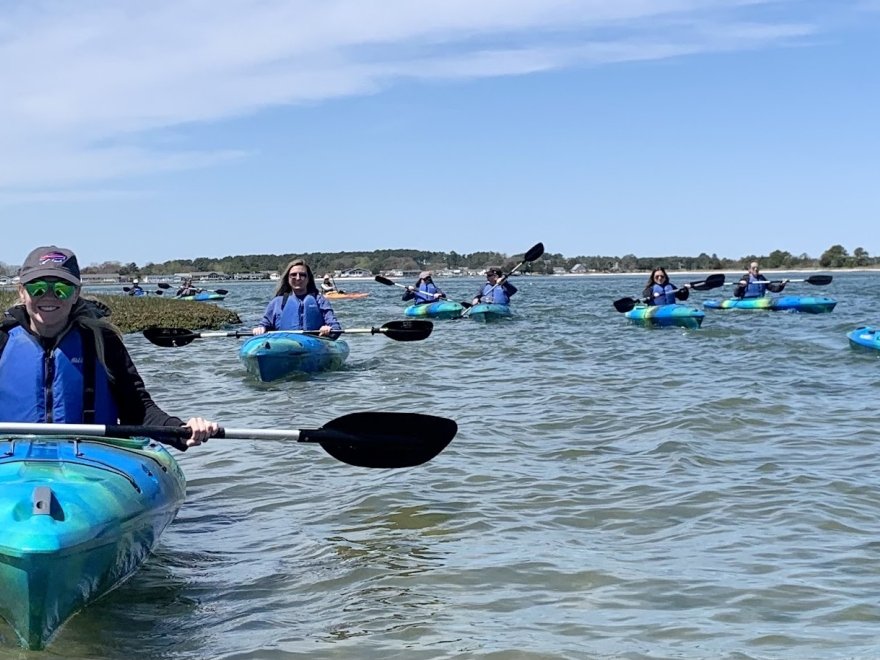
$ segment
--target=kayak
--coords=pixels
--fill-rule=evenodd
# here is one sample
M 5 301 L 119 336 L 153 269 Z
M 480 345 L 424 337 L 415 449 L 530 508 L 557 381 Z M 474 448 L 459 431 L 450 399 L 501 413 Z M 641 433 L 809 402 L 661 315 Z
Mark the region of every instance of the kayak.
M 25 648 L 41 650 L 64 623 L 84 607 L 122 583 L 142 565 L 181 506 L 185 495 L 185 477 L 173 457 L 162 446 L 145 439 L 81 439 L 74 437 L 41 436 L 0 437 L 0 616 L 13 627 Z
M 486 303 L 480 303 L 469 308 L 469 317 L 477 321 L 486 322 L 491 322 L 512 317 L 509 305 L 504 304 Z
M 175 298 L 179 300 L 202 301 L 216 301 L 225 299 L 225 295 L 214 292 L 203 291 L 193 295 L 181 296 Z
M 333 300 L 345 300 L 347 299 L 352 300 L 359 299 L 363 299 L 369 296 L 369 293 L 362 292 L 354 293 L 349 293 L 330 292 L 323 294 L 326 299 Z
M 274 331 L 247 339 L 240 347 L 240 358 L 249 372 L 263 382 L 271 382 L 293 374 L 312 373 L 337 369 L 343 365 L 349 354 L 349 346 L 345 341 L 322 338 L 293 331 Z
M 865 349 L 880 351 L 880 330 L 868 326 L 864 326 L 851 331 L 847 335 L 851 347 Z
M 625 317 L 630 320 L 633 324 L 645 327 L 681 327 L 693 329 L 699 328 L 705 316 L 704 311 L 685 305 L 673 304 L 665 305 L 636 305 L 632 310 L 625 312 Z
M 406 317 L 447 319 L 455 319 L 460 317 L 465 309 L 460 303 L 453 301 L 437 301 L 439 302 L 412 305 L 404 309 L 404 313 Z
M 703 306 L 707 309 L 738 309 L 784 311 L 789 311 L 813 314 L 831 312 L 837 304 L 836 300 L 827 297 L 793 296 L 784 296 L 776 297 L 765 296 L 753 298 L 731 298 L 719 301 L 715 300 L 705 300 Z

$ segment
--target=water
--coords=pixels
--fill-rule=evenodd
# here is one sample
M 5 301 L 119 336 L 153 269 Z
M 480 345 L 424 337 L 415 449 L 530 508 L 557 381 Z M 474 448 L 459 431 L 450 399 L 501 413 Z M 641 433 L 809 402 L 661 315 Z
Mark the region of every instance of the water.
M 646 277 L 518 278 L 514 321 L 488 326 L 466 320 L 437 322 L 429 340 L 404 344 L 381 336 L 353 335 L 347 369 L 305 380 L 260 385 L 247 377 L 236 356 L 239 339 L 203 339 L 182 348 L 162 349 L 133 334 L 125 339 L 154 397 L 166 410 L 184 417 L 199 413 L 235 427 L 310 429 L 348 412 L 371 410 L 429 413 L 454 418 L 461 430 L 447 450 L 425 466 L 401 471 L 354 468 L 333 460 L 317 446 L 278 442 L 217 440 L 179 456 L 189 480 L 187 502 L 148 564 L 126 584 L 73 619 L 46 653 L 20 653 L 8 637 L 0 644 L 0 657 L 224 659 L 337 658 L 880 658 L 880 508 L 873 406 L 880 392 L 880 356 L 851 350 L 844 333 L 859 325 L 878 323 L 875 274 L 837 274 L 829 287 L 789 284 L 786 294 L 829 295 L 841 301 L 833 313 L 823 315 L 730 311 L 708 311 L 702 330 L 650 330 L 632 326 L 610 306 L 613 299 L 639 293 Z M 371 292 L 369 299 L 334 304 L 345 327 L 367 327 L 402 317 L 398 289 L 360 281 L 346 287 Z M 233 285 L 226 301 L 250 327 L 260 318 L 270 284 Z M 470 299 L 478 280 L 442 282 L 453 299 Z M 693 293 L 691 303 L 719 296 L 717 291 Z

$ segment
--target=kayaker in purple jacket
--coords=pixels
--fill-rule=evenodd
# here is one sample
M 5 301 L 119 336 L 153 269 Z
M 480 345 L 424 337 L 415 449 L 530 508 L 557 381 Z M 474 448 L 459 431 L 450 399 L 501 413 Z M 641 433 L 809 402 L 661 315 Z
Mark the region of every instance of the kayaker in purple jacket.
M 675 304 L 677 300 L 687 300 L 689 294 L 690 284 L 686 284 L 681 289 L 670 283 L 667 273 L 663 267 L 653 268 L 642 295 L 648 305 L 658 305 Z
M 487 283 L 483 285 L 474 298 L 472 302 L 473 306 L 480 303 L 509 304 L 511 297 L 517 292 L 517 288 L 508 282 L 504 276 L 500 268 L 492 267 L 486 270 Z
M 434 302 L 446 298 L 446 294 L 434 284 L 431 271 L 424 271 L 420 273 L 419 278 L 414 286 L 407 286 L 406 290 L 402 296 L 402 301 L 415 300 L 414 304 L 425 304 Z
M 283 330 L 319 330 L 319 336 L 337 338 L 342 329 L 329 302 L 318 290 L 312 270 L 303 259 L 295 259 L 288 264 L 273 298 L 267 306 L 260 324 L 251 330 L 254 335 L 260 335 L 268 331 Z
M 19 294 L 22 302 L 8 309 L 0 323 L 0 420 L 7 422 L 124 425 L 186 426 L 193 430 L 189 440 L 161 440 L 181 450 L 203 443 L 218 431 L 218 425 L 201 417 L 190 418 L 186 423 L 162 411 L 152 399 L 134 365 L 118 331 L 108 320 L 109 310 L 99 302 L 81 298 L 81 280 L 77 257 L 69 249 L 47 246 L 34 249 L 25 260 L 20 270 Z

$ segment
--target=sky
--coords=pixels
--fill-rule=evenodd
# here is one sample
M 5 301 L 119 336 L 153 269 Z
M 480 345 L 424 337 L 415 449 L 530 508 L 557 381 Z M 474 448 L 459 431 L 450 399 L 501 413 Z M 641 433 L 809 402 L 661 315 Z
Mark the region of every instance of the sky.
M 880 256 L 880 0 L 177 0 L 125 1 L 1 0 L 0 5 L 0 227 L 0 261 L 18 265 L 35 246 L 53 244 L 75 249 L 82 265 L 112 261 L 137 263 L 246 254 L 330 252 L 403 248 L 465 253 L 495 251 L 514 256 L 542 240 L 547 252 L 567 256 L 765 255 L 776 249 L 816 257 L 834 244 Z

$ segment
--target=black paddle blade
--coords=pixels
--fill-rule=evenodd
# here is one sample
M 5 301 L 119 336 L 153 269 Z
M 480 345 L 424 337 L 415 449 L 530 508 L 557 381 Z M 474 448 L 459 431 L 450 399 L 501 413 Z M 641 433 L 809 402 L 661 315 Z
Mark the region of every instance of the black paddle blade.
M 459 304 L 466 309 L 467 309 L 473 306 L 471 302 L 465 301 L 460 301 Z
M 725 274 L 712 274 L 704 280 L 693 282 L 690 283 L 694 290 L 703 291 L 714 289 L 724 285 L 725 281 Z
M 143 334 L 150 342 L 156 345 L 164 347 L 171 347 L 184 346 L 199 338 L 199 334 L 183 328 L 169 328 L 152 326 L 144 329 Z
M 448 445 L 457 433 L 456 421 L 434 416 L 414 413 L 360 412 L 346 415 L 333 420 L 320 429 L 300 431 L 299 442 L 318 442 L 324 450 L 336 459 L 351 465 L 373 468 L 399 468 L 420 465 L 434 458 Z
M 384 334 L 389 338 L 398 341 L 418 341 L 426 339 L 431 333 L 433 329 L 433 323 L 429 321 L 417 320 L 405 320 L 403 321 L 394 321 L 383 324 L 380 328 L 374 328 L 374 333 L 377 332 Z
M 394 286 L 395 284 L 393 281 L 387 278 L 380 275 L 378 275 L 374 278 L 376 282 L 386 285 Z
M 122 290 L 125 292 L 129 292 L 131 290 L 130 287 L 122 287 Z
M 544 246 L 542 242 L 539 242 L 527 251 L 523 257 L 523 261 L 527 262 L 531 262 L 541 257 L 544 253 Z
M 812 285 L 826 285 L 831 283 L 832 279 L 832 275 L 815 275 L 808 277 L 805 281 Z
M 157 286 L 162 289 L 167 289 L 171 288 L 171 285 L 167 283 L 161 282 L 163 283 L 158 283 Z
M 155 294 L 160 296 L 164 294 L 164 291 L 160 289 L 160 290 L 155 291 Z
M 631 298 L 622 298 L 614 301 L 613 304 L 614 308 L 620 313 L 624 313 L 632 310 L 639 301 L 635 299 Z
M 218 289 L 214 292 L 220 295 L 226 295 L 229 293 L 228 290 L 222 289 Z

